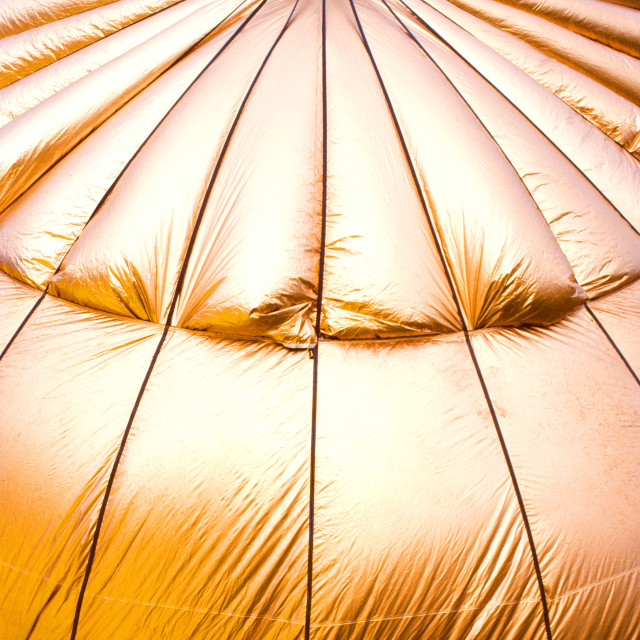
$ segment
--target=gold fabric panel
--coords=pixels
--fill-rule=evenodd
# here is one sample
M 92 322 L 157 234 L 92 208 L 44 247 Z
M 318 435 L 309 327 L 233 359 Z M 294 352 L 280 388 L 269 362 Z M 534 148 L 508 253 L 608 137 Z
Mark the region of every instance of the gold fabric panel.
M 37 301 L 40 296 L 39 292 L 35 291 L 31 288 L 23 285 L 8 277 L 4 274 L 0 272 L 0 299 L 2 302 L 2 314 L 0 314 L 0 354 L 4 349 L 7 344 L 17 330 L 24 319 Z
M 52 292 L 70 300 L 110 312 L 158 322 L 166 320 L 186 251 L 211 178 L 240 105 L 270 46 L 285 22 L 288 12 L 276 6 L 252 31 L 253 21 L 221 53 L 215 64 L 209 67 L 171 112 L 133 161 L 95 218 L 70 251 L 52 285 Z M 229 40 L 237 27 L 227 28 L 225 41 Z M 262 42 L 262 47 L 246 45 L 251 41 Z M 214 99 L 217 107 L 213 112 L 210 105 Z
M 208 0 L 184 0 L 171 7 L 136 23 L 123 30 L 116 32 L 58 60 L 39 70 L 34 72 L 0 91 L 0 125 L 15 118 L 60 90 L 121 55 L 125 54 L 146 40 L 154 36 L 207 3 Z
M 590 307 L 636 373 L 640 374 L 640 334 L 637 329 L 640 316 L 640 281 L 636 281 L 629 286 L 608 296 L 593 302 Z
M 311 637 L 317 640 L 366 637 L 399 640 L 409 637 L 460 638 L 477 633 L 484 638 L 543 639 L 543 618 L 528 543 L 499 441 L 463 336 L 458 334 L 427 340 L 320 344 L 319 363 L 314 570 Z
M 591 298 L 606 294 L 631 282 L 640 276 L 640 236 L 574 164 L 516 108 L 450 49 L 437 39 L 429 36 L 411 14 L 405 15 L 398 13 L 398 17 L 412 32 L 420 44 L 459 92 L 479 120 L 478 125 L 485 127 L 513 167 L 549 226 L 560 248 L 568 260 L 579 284 Z
M 86 311 L 50 298 L 41 305 L 2 360 L 0 368 L 1 447 L 0 519 L 3 532 L 0 559 L 3 575 L 0 637 L 10 640 L 33 633 L 32 638 L 56 640 L 69 637 L 80 584 L 83 577 L 96 520 L 111 467 L 141 383 L 161 333 L 158 326 L 123 321 Z
M 616 4 L 595 0 L 501 0 L 499 1 L 533 13 L 582 35 L 640 59 L 640 16 L 637 11 L 640 7 L 638 0 L 631 0 L 629 7 L 619 6 L 625 4 L 624 0 Z M 634 7 L 636 11 L 629 9 Z
M 635 57 L 608 47 L 590 38 L 571 32 L 540 17 L 492 0 L 450 0 L 456 5 L 527 42 L 612 89 L 640 106 L 640 61 Z
M 407 4 L 430 25 L 461 56 L 528 118 L 597 188 L 636 230 L 640 230 L 640 210 L 637 205 L 640 200 L 640 162 L 566 104 L 508 61 L 451 21 L 443 18 L 439 11 L 447 11 L 452 5 L 444 0 L 430 0 L 429 5 L 436 7 L 438 11 L 429 10 L 427 5 L 419 0 L 406 0 Z
M 177 61 L 181 56 L 202 40 L 228 12 L 221 12 L 219 7 L 210 5 L 179 22 L 170 29 L 152 38 L 134 50 L 130 55 L 117 58 L 69 87 L 0 129 L 0 211 L 21 194 L 86 136 Z
M 108 5 L 32 29 L 0 40 L 0 87 L 5 87 L 49 64 L 72 53 L 137 21 L 151 13 L 167 7 L 178 0 L 122 0 Z
M 3 0 L 0 10 L 0 37 L 4 37 L 14 33 L 18 33 L 54 21 L 104 5 L 110 4 L 116 0 L 45 0 Z
M 500 423 L 520 485 L 540 559 L 554 636 L 575 640 L 586 637 L 604 640 L 613 637 L 631 638 L 630 629 L 638 629 L 640 611 L 628 608 L 629 601 L 640 598 L 636 532 L 640 524 L 640 497 L 635 482 L 640 452 L 640 399 L 638 384 L 588 312 L 582 309 L 550 329 L 489 331 L 472 335 L 472 342 Z M 581 609 L 579 626 L 574 623 L 577 608 Z
M 224 33 L 182 61 L 130 101 L 60 161 L 0 216 L 0 266 L 8 274 L 38 288 L 45 287 L 105 195 L 125 166 L 177 100 L 226 40 Z
M 570 266 L 524 185 L 495 142 L 437 67 L 406 36 L 399 24 L 390 23 L 386 15 L 366 3 L 356 5 L 361 21 L 402 130 L 406 132 L 407 144 L 441 245 L 468 328 L 529 323 L 552 323 L 584 301 L 584 293 L 576 283 Z M 398 52 L 396 56 L 385 55 L 387 48 Z M 456 127 L 447 126 L 453 120 Z
M 506 31 L 500 29 L 442 0 L 436 0 L 430 4 L 482 42 L 489 46 L 540 84 L 552 92 L 628 150 L 636 153 L 640 148 L 640 107 L 594 79 Z M 425 8 L 425 16 L 429 15 L 429 24 L 442 24 L 442 16 Z M 411 6 L 419 6 L 422 10 L 423 5 L 415 3 Z
M 349 4 L 331 1 L 327 7 L 327 214 L 323 303 L 322 334 L 345 339 L 387 337 L 458 330 L 462 325 L 456 309 L 439 254 L 380 86 L 362 43 Z
M 634 0 L 0 0 L 0 640 L 636 640 L 640 626 L 640 491 L 640 4 Z
M 321 2 L 309 2 L 301 5 L 292 16 L 291 23 L 260 75 L 234 131 L 205 209 L 176 309 L 175 325 L 196 329 L 242 336 L 268 336 L 281 343 L 292 346 L 307 346 L 315 342 L 313 321 L 318 279 L 322 198 L 322 121 L 317 117 L 322 110 L 322 85 L 316 52 L 321 48 Z
M 136 417 L 113 486 L 80 621 L 78 639 L 93 640 L 136 636 L 150 640 L 164 634 L 188 637 L 276 639 L 299 637 L 304 624 L 308 549 L 310 410 L 312 362 L 304 352 L 290 352 L 276 345 L 222 341 L 175 329 L 165 342 Z

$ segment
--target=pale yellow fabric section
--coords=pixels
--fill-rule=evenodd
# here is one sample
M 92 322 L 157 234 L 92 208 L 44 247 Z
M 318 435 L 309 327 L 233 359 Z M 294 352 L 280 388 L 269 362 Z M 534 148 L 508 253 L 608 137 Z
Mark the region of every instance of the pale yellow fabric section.
M 226 30 L 226 40 L 231 42 L 184 96 L 137 155 L 95 218 L 70 251 L 52 285 L 52 292 L 76 302 L 111 312 L 157 322 L 165 322 L 173 298 L 178 277 L 211 178 L 240 105 L 268 50 L 286 21 L 286 7 L 277 7 L 252 30 L 253 21 L 234 40 L 235 24 Z M 246 46 L 256 40 L 263 46 Z M 216 102 L 216 110 L 211 109 L 212 100 Z
M 362 25 L 408 145 L 420 182 L 468 327 L 531 323 L 551 323 L 562 317 L 585 298 L 575 281 L 571 268 L 521 179 L 486 130 L 440 71 L 406 35 L 400 25 L 389 21 L 388 15 L 366 3 L 355 3 Z
M 117 0 L 3 0 L 0 10 L 0 37 L 27 30 L 49 22 L 62 19 L 69 16 L 111 3 Z
M 107 38 L 102 38 L 27 76 L 0 91 L 0 125 L 5 124 L 57 92 L 119 56 L 125 54 L 148 39 L 154 36 L 207 3 L 208 0 L 185 0 L 169 8 L 129 26 L 125 29 L 114 33 Z
M 542 609 L 526 535 L 499 440 L 462 334 L 425 340 L 320 344 L 319 354 L 318 411 L 312 638 L 325 639 L 383 637 L 395 640 L 417 637 L 540 639 L 544 637 Z
M 410 31 L 423 49 L 425 57 L 429 55 L 459 92 L 517 172 L 551 230 L 560 248 L 568 260 L 580 286 L 593 298 L 606 294 L 631 282 L 640 276 L 640 236 L 574 164 L 529 120 L 450 48 L 425 30 L 424 24 L 416 20 L 412 14 L 398 6 L 395 14 Z
M 78 639 L 95 640 L 133 636 L 151 640 L 160 636 L 250 639 L 298 638 L 304 625 L 308 547 L 311 368 L 313 364 L 305 352 L 292 352 L 277 345 L 217 340 L 175 329 L 164 344 L 136 417 L 113 487 L 80 621 Z
M 125 322 L 79 309 L 50 298 L 41 305 L 2 360 L 0 368 L 1 450 L 0 518 L 3 533 L 0 554 L 0 565 L 6 573 L 2 588 L 3 609 L 0 618 L 0 636 L 11 639 L 26 636 L 33 628 L 32 638 L 56 640 L 68 637 L 97 517 L 108 477 L 134 403 L 162 329 L 149 324 Z
M 362 43 L 349 4 L 333 0 L 327 6 L 327 213 L 322 330 L 325 335 L 346 338 L 389 337 L 460 329 L 462 324 L 457 312 L 438 251 L 379 83 Z
M 584 309 L 553 327 L 544 329 L 491 331 L 472 336 L 472 342 L 499 420 L 523 496 L 538 554 L 550 609 L 552 629 L 570 639 L 588 638 L 632 637 L 630 630 L 637 628 L 639 611 L 627 608 L 632 597 L 640 597 L 636 533 L 640 524 L 640 498 L 635 481 L 640 453 L 640 395 L 638 385 L 601 330 Z M 575 617 L 579 601 L 584 604 L 578 625 Z
M 589 37 L 577 34 L 536 15 L 525 12 L 494 0 L 451 0 L 454 4 L 516 36 L 569 65 L 640 105 L 640 61 L 633 56 L 611 48 L 594 40 Z
M 44 288 L 93 214 L 126 165 L 142 146 L 147 138 L 209 61 L 220 49 L 229 36 L 225 31 L 190 55 L 137 95 L 69 153 L 8 208 L 0 215 L 0 268 L 14 277 L 38 288 Z
M 290 25 L 260 75 L 234 131 L 205 209 L 176 309 L 175 325 L 241 336 L 268 336 L 281 343 L 293 345 L 308 345 L 315 342 L 314 327 L 322 219 L 322 91 L 321 68 L 317 55 L 321 47 L 322 2 L 303 3 L 292 17 Z

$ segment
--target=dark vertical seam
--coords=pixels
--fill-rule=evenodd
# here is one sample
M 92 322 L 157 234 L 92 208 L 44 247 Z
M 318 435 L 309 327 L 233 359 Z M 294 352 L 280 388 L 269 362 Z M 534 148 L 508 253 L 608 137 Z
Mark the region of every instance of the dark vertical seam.
M 390 116 L 392 120 L 407 163 L 423 210 L 425 214 L 448 284 L 464 331 L 466 327 L 466 320 L 456 292 L 456 288 L 447 263 L 438 235 L 427 204 L 403 134 L 386 88 L 369 46 L 354 5 L 353 0 L 349 0 L 359 29 L 362 41 L 370 60 L 384 96 Z
M 403 0 L 399 0 L 407 9 L 421 24 L 425 29 L 439 40 L 455 55 L 476 73 L 499 94 L 534 128 L 578 171 L 589 185 L 598 192 L 601 196 L 627 224 L 635 234 L 640 235 L 640 230 L 635 227 L 609 199 L 602 191 L 566 153 L 550 138 L 510 99 L 494 84 L 479 71 L 472 63 L 459 53 L 456 49 L 445 37 L 441 35 L 422 18 Z M 479 41 L 486 47 L 498 55 L 495 51 L 486 45 L 472 34 L 452 20 L 425 0 L 419 0 L 441 15 L 446 20 L 475 40 Z M 547 92 L 569 108 L 599 133 L 606 135 L 592 123 L 551 92 Z M 636 161 L 636 157 L 614 140 L 612 141 Z M 515 64 L 509 63 L 523 73 Z M 530 80 L 535 81 L 525 73 Z
M 33 314 L 45 298 L 53 278 L 59 273 L 66 258 L 84 230 L 104 204 L 115 188 L 126 171 L 151 138 L 187 93 L 246 25 L 263 6 L 267 0 L 263 0 L 229 38 L 214 56 L 187 87 L 177 99 L 130 158 L 104 194 L 85 223 L 83 227 L 71 244 L 46 285 L 41 295 L 12 336 L 0 354 L 0 362 L 23 329 Z M 212 29 L 203 39 L 233 14 L 234 10 Z
M 551 227 L 537 203 L 531 191 L 507 154 L 487 126 L 461 92 L 444 70 L 419 41 L 414 34 L 389 5 L 386 0 L 381 0 L 386 7 L 396 20 L 402 27 L 417 46 L 438 70 L 449 85 L 464 104 L 485 132 L 490 138 L 506 162 L 510 167 L 525 191 L 529 199 L 542 219 L 544 223 L 549 229 L 552 235 L 553 239 L 562 255 L 566 257 Z
M 25 326 L 34 313 L 42 302 L 46 295 L 48 287 L 48 284 L 47 286 L 38 299 L 29 311 L 9 340 L 0 354 L 0 361 L 1 361 Z
M 517 479 L 495 410 L 474 350 L 472 346 L 468 331 L 464 329 L 465 339 L 488 407 L 498 436 L 505 460 L 507 464 L 525 528 L 531 553 L 539 589 L 547 640 L 552 640 L 549 610 L 542 574 L 531 527 Z
M 429 53 L 425 49 L 412 32 L 387 3 L 387 0 L 381 0 L 396 19 L 401 24 L 408 34 L 416 44 L 439 70 L 471 111 L 500 150 L 507 161 L 514 170 L 536 206 L 536 208 L 540 211 L 530 191 L 522 178 L 511 162 L 507 155 L 482 120 L 475 112 L 464 97 L 442 69 Z M 638 384 L 640 385 L 640 380 L 637 375 L 612 338 L 598 319 L 596 315 L 585 301 L 585 307 L 596 323 L 622 360 Z M 419 20 L 424 24 L 427 29 L 439 39 L 456 55 L 467 64 L 493 87 L 493 85 L 483 76 L 458 53 L 428 25 L 422 21 L 420 17 L 415 14 L 411 8 L 407 6 L 404 0 L 400 0 L 405 7 Z M 611 203 L 609 203 L 625 220 L 637 235 L 638 232 Z M 547 222 L 545 216 L 542 217 L 551 230 L 551 225 Z M 545 135 L 545 139 L 551 141 Z M 438 11 L 435 7 L 434 10 Z
M 327 182 L 327 90 L 326 63 L 326 0 L 322 0 L 322 141 L 323 147 L 321 229 L 319 268 L 315 326 L 316 344 L 312 349 L 313 363 L 312 411 L 311 422 L 309 515 L 309 532 L 307 574 L 307 594 L 304 635 L 305 640 L 309 640 L 310 634 L 313 574 L 314 524 L 315 496 L 315 476 L 316 454 L 318 381 L 319 347 L 321 328 L 321 318 L 324 278 L 324 270 L 326 246 Z
M 252 92 L 272 53 L 287 29 L 297 5 L 297 0 L 278 36 L 265 57 L 246 93 L 228 133 L 211 177 L 197 217 L 183 261 L 163 331 L 141 386 L 126 426 L 118 452 L 114 461 L 101 506 L 96 525 L 85 572 L 77 603 L 71 634 L 71 640 L 76 638 L 81 610 L 88 582 L 95 557 L 102 524 L 120 460 L 123 454 L 127 439 L 148 382 L 172 322 L 174 313 L 182 288 L 186 273 L 197 235 L 207 204 L 230 142 Z
M 635 380 L 638 385 L 640 385 L 640 379 L 612 337 L 608 332 L 595 313 L 586 301 L 584 305 L 589 314 L 607 339 L 625 365 Z
M 595 68 L 593 64 L 585 64 L 580 62 L 581 56 L 571 58 L 562 52 L 562 47 L 558 48 L 557 39 L 552 36 L 551 40 L 556 43 L 551 45 L 540 42 L 541 30 L 548 26 L 559 26 L 566 32 L 576 36 L 586 44 L 599 45 L 614 52 L 621 53 L 625 58 L 638 59 L 637 54 L 632 54 L 618 50 L 613 46 L 605 44 L 584 34 L 558 24 L 550 18 L 545 18 L 527 9 L 523 9 L 518 2 L 511 2 L 499 0 L 493 0 L 493 10 L 504 11 L 504 6 L 513 9 L 515 14 L 521 14 L 507 19 L 505 24 L 503 17 L 485 9 L 487 3 L 483 2 L 484 6 L 461 6 L 456 0 L 446 1 L 482 23 L 518 39 L 522 43 L 551 59 L 558 62 L 569 69 L 589 78 L 588 73 Z M 610 79 L 609 73 L 602 73 L 590 79 L 632 104 L 637 98 L 637 89 L 629 87 L 623 79 L 622 83 L 625 94 L 605 83 Z M 522 18 L 526 21 L 527 17 L 534 17 L 534 25 L 536 19 L 540 20 L 537 26 L 531 27 L 521 23 Z M 623 66 L 629 60 L 619 61 L 617 66 Z M 606 132 L 602 131 L 603 135 L 610 137 Z
M 424 212 L 428 220 L 442 263 L 451 290 L 452 296 L 461 320 L 466 343 L 494 425 L 509 472 L 520 510 L 527 536 L 539 589 L 545 629 L 548 640 L 552 638 L 546 594 L 538 558 L 529 521 L 516 476 L 499 423 L 497 416 L 471 342 L 468 329 L 449 269 L 439 242 L 419 181 L 397 118 L 382 78 L 374 59 L 356 11 L 353 0 L 349 0 L 360 32 L 363 43 L 379 81 L 405 155 L 411 171 L 415 186 L 418 192 Z
M 98 128 L 106 122 L 127 104 L 144 92 L 152 83 L 157 81 L 186 58 L 206 40 L 219 27 L 237 11 L 246 2 L 242 2 L 239 6 L 234 9 L 210 30 L 170 63 L 159 75 L 138 91 L 135 95 L 128 99 L 110 116 L 99 124 Z M 51 171 L 74 150 L 87 139 L 91 132 L 74 144 L 63 156 L 57 160 L 2 209 L 1 213 L 10 207 L 16 202 L 35 184 Z M 195 82 L 221 53 L 229 43 L 261 7 L 267 0 L 263 0 L 260 4 L 221 48 L 207 65 L 196 77 L 165 115 L 160 122 L 161 123 Z M 147 142 L 150 136 L 149 135 L 138 150 Z M 157 129 L 157 125 L 152 132 L 153 133 Z
M 98 517 L 83 579 L 76 606 L 71 634 L 71 640 L 75 640 L 77 634 L 81 610 L 89 578 L 96 552 L 98 540 L 108 501 L 120 460 L 124 452 L 125 445 L 132 425 L 146 387 L 169 329 L 168 322 L 164 327 L 161 337 L 158 343 L 138 393 L 118 449 L 110 474 Z

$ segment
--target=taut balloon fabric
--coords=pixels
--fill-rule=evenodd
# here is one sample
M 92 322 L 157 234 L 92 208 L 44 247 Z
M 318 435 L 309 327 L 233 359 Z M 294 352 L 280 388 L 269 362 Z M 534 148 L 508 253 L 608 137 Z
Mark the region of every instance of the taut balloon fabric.
M 0 5 L 0 640 L 639 640 L 640 631 L 640 2 L 625 0 L 4 0 Z

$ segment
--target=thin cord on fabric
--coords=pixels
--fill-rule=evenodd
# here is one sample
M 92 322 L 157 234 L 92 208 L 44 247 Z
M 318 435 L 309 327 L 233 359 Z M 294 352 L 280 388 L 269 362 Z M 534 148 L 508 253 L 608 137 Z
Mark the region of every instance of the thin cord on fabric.
M 137 149 L 121 170 L 100 200 L 76 237 L 67 250 L 40 296 L 9 340 L 0 354 L 0 363 L 34 313 L 46 297 L 52 279 L 59 273 L 66 258 L 86 227 L 101 209 L 127 170 L 154 134 L 188 92 L 222 53 L 236 36 L 243 30 L 246 25 L 264 5 L 267 0 L 262 0 L 246 19 L 223 45 L 220 49 L 181 94 Z M 234 13 L 232 11 L 222 22 L 217 25 L 170 66 L 164 73 L 175 67 L 181 60 L 191 52 L 209 35 Z
M 122 27 L 103 36 L 98 40 L 87 43 L 77 49 L 68 52 L 41 68 L 43 69 L 69 57 L 76 53 L 84 50 L 98 42 L 102 42 L 111 36 L 123 32 L 128 28 L 137 24 L 148 18 L 158 15 L 188 0 L 176 0 L 176 1 L 148 15 L 142 16 Z M 107 5 L 101 5 L 88 10 L 73 14 L 74 16 L 82 14 L 97 8 L 102 8 Z M 20 81 L 23 78 L 19 78 L 5 86 L 10 86 Z M 45 24 L 51 24 L 58 21 L 54 20 Z
M 404 0 L 398 0 L 420 23 L 425 29 L 440 41 L 456 56 L 476 73 L 500 95 L 535 129 L 562 155 L 602 197 L 628 225 L 634 233 L 640 235 L 640 231 L 629 221 L 609 198 L 602 191 L 566 153 L 550 138 L 511 100 L 494 84 L 480 72 L 478 68 L 458 52 L 456 48 L 443 36 L 430 25 L 425 22 Z M 441 15 L 446 21 L 452 22 L 449 18 L 425 0 L 419 0 Z M 599 129 L 578 112 L 574 112 L 603 135 L 608 135 Z M 456 24 L 463 31 L 473 37 L 468 31 Z M 621 148 L 629 155 L 635 158 L 627 149 Z
M 315 475 L 316 453 L 317 415 L 318 385 L 319 349 L 321 326 L 321 318 L 324 276 L 324 270 L 326 247 L 327 189 L 327 106 L 326 91 L 327 87 L 326 64 L 326 0 L 322 0 L 322 113 L 323 121 L 322 125 L 323 155 L 322 182 L 321 237 L 317 297 L 315 326 L 316 344 L 313 349 L 312 417 L 311 422 L 310 471 L 309 520 L 308 562 L 307 579 L 307 594 L 304 635 L 305 640 L 310 640 L 313 576 L 314 519 L 315 501 Z
M 99 513 L 87 564 L 76 608 L 71 635 L 71 640 L 76 640 L 82 606 L 88 582 L 94 562 L 101 529 L 110 495 L 115 479 L 119 463 L 124 451 L 129 434 L 145 390 L 173 320 L 173 316 L 182 287 L 199 228 L 210 196 L 231 139 L 251 94 L 262 72 L 275 48 L 285 32 L 296 9 L 298 0 L 295 4 L 278 36 L 265 57 L 244 98 L 228 133 L 210 180 L 189 241 L 163 331 L 131 412 L 118 452 L 114 461 Z M 233 38 L 238 34 L 239 30 L 234 33 Z
M 508 469 L 525 528 L 528 540 L 540 593 L 540 597 L 547 640 L 552 640 L 549 614 L 546 594 L 537 553 L 529 521 L 517 479 L 497 417 L 496 413 L 470 339 L 468 326 L 459 299 L 459 295 L 456 289 L 442 248 L 412 160 L 407 145 L 394 109 L 360 22 L 353 0 L 349 0 L 360 32 L 363 43 L 371 62 L 381 87 L 407 162 L 418 194 L 440 257 L 456 308 L 462 324 L 466 343 L 494 425 Z
M 421 23 L 426 29 L 446 45 L 452 52 L 477 73 L 513 106 L 537 130 L 558 150 L 603 197 L 625 221 L 634 233 L 639 234 L 637 230 L 606 197 L 567 156 L 514 105 L 491 83 L 485 78 L 443 38 L 429 25 L 424 22 L 404 1 L 400 1 Z M 381 0 L 384 4 L 416 44 L 441 72 L 456 92 L 474 114 L 485 130 L 491 137 L 518 176 L 521 182 L 533 200 L 533 196 L 506 154 L 500 145 L 480 118 L 438 64 L 424 48 L 407 26 L 385 0 Z M 584 306 L 612 346 L 636 381 L 640 386 L 640 379 L 624 356 L 621 351 L 587 303 Z M 550 228 L 549 224 L 541 213 L 542 218 Z
M 591 317 L 607 339 L 630 373 L 638 385 L 640 386 L 640 378 L 622 352 L 612 337 L 601 322 L 596 313 L 591 308 L 587 301 L 584 306 Z

